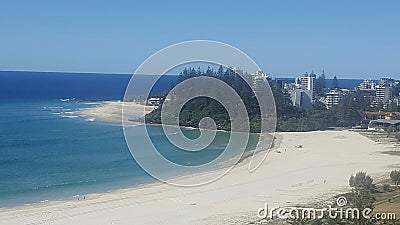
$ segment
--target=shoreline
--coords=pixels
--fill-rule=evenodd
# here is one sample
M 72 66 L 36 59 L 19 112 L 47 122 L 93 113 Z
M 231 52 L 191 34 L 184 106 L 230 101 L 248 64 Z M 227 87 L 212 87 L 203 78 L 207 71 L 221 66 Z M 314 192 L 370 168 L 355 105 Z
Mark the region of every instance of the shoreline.
M 134 185 L 130 187 L 123 188 L 101 192 L 95 192 L 76 196 L 85 197 L 85 200 L 80 199 L 75 196 L 69 197 L 65 199 L 53 200 L 44 200 L 37 202 L 14 206 L 8 207 L 0 207 L 0 214 L 11 210 L 30 209 L 32 208 L 52 206 L 69 202 L 82 202 L 88 200 L 95 200 L 105 195 L 112 194 L 117 195 L 136 190 L 155 187 L 165 185 L 167 184 L 162 181 L 156 180 L 153 182 L 145 183 Z M 226 169 L 226 167 L 220 167 L 222 168 L 209 169 L 211 170 L 196 172 L 198 173 L 180 175 L 173 177 L 172 176 L 172 180 L 179 180 L 191 178 L 195 176 L 200 176 L 207 175 L 211 173 Z M 232 168 L 232 169 L 245 163 L 245 161 L 252 157 L 256 149 L 252 149 L 254 150 L 245 151 L 242 155 L 238 161 Z M 280 136 L 279 140 L 272 148 L 265 150 L 260 150 L 256 155 L 264 153 L 266 151 L 272 151 L 276 150 L 280 146 L 282 139 L 280 135 L 276 133 L 274 137 Z M 199 128 L 186 127 L 182 127 L 189 129 L 197 129 Z M 218 130 L 216 131 L 228 132 L 223 130 Z M 160 126 L 159 124 L 153 124 L 156 126 Z M 225 174 L 219 179 L 227 175 Z M 110 121 L 104 121 L 107 122 L 112 122 Z
M 48 199 L 42 200 L 38 202 L 27 203 L 20 205 L 5 207 L 0 207 L 0 213 L 10 210 L 14 209 L 36 207 L 52 205 L 60 203 L 80 201 L 79 198 L 75 198 L 78 196 L 83 197 L 85 196 L 87 200 L 90 199 L 95 199 L 103 195 L 112 193 L 116 194 L 137 189 L 145 188 L 165 184 L 163 181 L 155 180 L 150 182 L 134 184 L 128 187 L 118 188 L 113 190 L 96 192 L 91 192 L 86 194 L 82 194 L 56 199 Z M 197 172 L 192 174 L 188 174 L 178 175 L 171 177 L 172 180 L 179 180 L 193 177 L 194 176 L 200 176 L 226 169 L 226 168 L 231 166 L 225 166 Z M 266 151 L 270 151 L 267 154 L 277 149 L 280 145 L 282 141 L 281 135 L 276 132 L 274 135 L 274 141 L 278 141 L 276 143 L 272 143 L 270 149 L 259 150 L 256 155 L 262 154 Z M 251 149 L 253 150 L 244 151 L 236 164 L 232 168 L 232 169 L 244 163 L 244 161 L 253 156 L 254 152 L 258 149 Z M 180 127 L 187 129 L 198 129 L 200 128 L 184 127 Z M 228 131 L 222 130 L 216 130 L 223 133 Z M 162 125 L 157 124 L 156 124 L 150 126 L 160 126 Z M 115 123 L 110 121 L 103 121 L 104 122 Z M 139 126 L 143 126 L 146 124 L 139 124 Z M 171 124 L 166 126 L 172 126 Z M 222 177 L 226 175 L 225 173 Z
M 84 224 L 100 224 L 112 218 L 122 224 L 128 224 L 128 217 L 141 224 L 162 222 L 166 224 L 186 224 L 191 222 L 198 224 L 205 222 L 212 224 L 224 223 L 228 217 L 232 219 L 243 216 L 249 216 L 255 220 L 254 212 L 266 202 L 283 205 L 289 202 L 313 202 L 325 199 L 346 189 L 349 176 L 361 169 L 366 171 L 375 177 L 387 172 L 390 166 L 398 165 L 398 157 L 380 154 L 387 148 L 373 142 L 357 133 L 348 131 L 320 131 L 304 133 L 278 133 L 282 138 L 282 143 L 275 148 L 282 152 L 272 151 L 263 164 L 255 173 L 249 174 L 247 170 L 248 158 L 236 165 L 234 169 L 220 179 L 210 184 L 194 188 L 180 188 L 160 183 L 155 183 L 103 193 L 94 193 L 86 196 L 86 200 L 80 201 L 55 201 L 34 205 L 0 209 L 0 224 L 11 224 L 10 220 L 18 224 L 23 224 L 27 221 L 43 221 L 41 212 L 46 211 L 53 212 L 49 221 L 76 224 L 80 221 L 88 221 Z M 176 179 L 194 179 L 198 176 L 209 175 L 214 171 L 207 171 L 203 174 L 198 174 Z M 315 139 L 326 143 L 325 149 L 311 141 Z M 159 217 L 150 217 L 149 211 L 150 207 Z M 305 145 L 302 149 L 297 149 L 293 146 L 300 143 Z M 343 156 L 337 152 L 347 152 Z M 215 211 L 219 215 L 207 213 Z M 182 215 L 177 222 L 177 214 Z M 335 147 L 328 143 L 337 143 Z M 175 212 L 176 207 L 182 209 Z

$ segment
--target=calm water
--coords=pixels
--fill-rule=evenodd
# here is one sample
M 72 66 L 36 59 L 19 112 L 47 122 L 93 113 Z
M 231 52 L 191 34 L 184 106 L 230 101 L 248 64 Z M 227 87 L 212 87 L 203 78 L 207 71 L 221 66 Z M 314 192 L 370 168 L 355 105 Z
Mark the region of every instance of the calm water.
M 102 122 L 92 122 L 79 114 L 79 110 L 89 107 L 94 107 L 92 103 L 79 102 L 75 101 L 65 102 L 57 100 L 44 100 L 24 101 L 20 100 L 1 102 L 0 109 L 0 140 L 0 206 L 11 206 L 50 200 L 71 198 L 76 195 L 81 195 L 86 193 L 101 192 L 134 186 L 155 181 L 140 168 L 133 159 L 125 142 L 122 128 L 119 124 Z M 214 142 L 205 150 L 193 153 L 185 153 L 170 144 L 164 135 L 162 128 L 151 125 L 148 129 L 150 136 L 160 153 L 170 160 L 183 165 L 189 164 L 194 165 L 208 162 L 218 157 L 225 147 L 229 137 L 229 132 L 219 132 Z M 132 127 L 134 135 L 139 142 L 145 134 L 135 132 L 135 127 Z M 197 137 L 198 130 L 186 130 L 187 135 Z
M 1 72 L 0 78 L 0 207 L 4 207 L 35 203 L 49 200 L 70 199 L 74 196 L 97 192 L 104 192 L 143 184 L 156 181 L 141 169 L 132 157 L 125 142 L 121 124 L 96 121 L 93 122 L 79 113 L 80 110 L 98 105 L 100 103 L 84 101 L 63 101 L 59 98 L 96 99 L 122 99 L 126 85 L 130 77 L 129 75 L 79 74 L 12 72 Z M 183 165 L 189 164 L 194 165 L 207 162 L 219 156 L 229 138 L 229 134 L 225 132 L 219 132 L 215 141 L 205 150 L 191 154 L 180 151 L 169 143 L 160 127 L 152 126 L 147 128 L 151 138 L 161 153 L 170 160 Z M 145 134 L 135 132 L 135 127 L 132 127 L 134 136 L 140 141 Z M 186 130 L 187 134 L 196 137 L 198 130 Z M 170 80 L 166 80 L 164 88 L 170 86 Z M 158 89 L 162 91 L 163 85 L 159 85 Z
M 99 100 L 122 99 L 126 85 L 130 79 L 128 75 L 42 73 L 20 72 L 0 72 L 0 207 L 4 207 L 36 203 L 41 201 L 63 199 L 70 199 L 74 196 L 97 192 L 104 192 L 143 184 L 156 181 L 141 169 L 132 157 L 125 142 L 121 124 L 92 121 L 78 113 L 82 109 L 96 106 L 97 102 L 77 101 L 61 101 L 60 98 L 93 99 Z M 229 133 L 219 132 L 216 139 L 207 149 L 193 154 L 183 153 L 170 144 L 164 135 L 160 127 L 153 126 L 148 128 L 150 137 L 156 145 L 160 153 L 172 161 L 185 165 L 190 164 L 194 165 L 207 162 L 218 157 L 223 150 L 229 138 Z M 167 89 L 176 77 L 170 77 L 161 82 L 155 91 L 161 91 Z M 188 129 L 187 134 L 195 137 L 199 131 Z M 257 137 L 252 136 L 249 149 L 256 143 Z M 146 134 L 135 133 L 139 141 Z
M 150 179 L 134 162 L 124 141 L 121 127 L 116 124 L 111 124 L 85 121 L 85 117 L 76 117 L 79 108 L 91 107 L 84 103 L 72 102 L 64 103 L 59 100 L 45 100 L 25 101 L 19 100 L 17 101 L 2 102 L 0 106 L 0 122 L 1 126 L 0 133 L 0 192 L 1 206 L 17 205 L 36 202 L 50 199 L 69 198 L 77 194 L 109 190 L 128 186 L 128 185 L 146 182 Z

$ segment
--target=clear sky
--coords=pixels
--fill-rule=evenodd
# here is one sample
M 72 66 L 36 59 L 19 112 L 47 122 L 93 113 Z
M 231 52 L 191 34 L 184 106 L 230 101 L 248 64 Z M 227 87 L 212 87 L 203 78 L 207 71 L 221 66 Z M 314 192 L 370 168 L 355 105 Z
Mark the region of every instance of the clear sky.
M 385 77 L 400 78 L 400 1 L 334 0 L 294 1 L 217 1 L 73 1 L 11 0 L 0 2 L 0 70 L 66 71 L 77 72 L 132 73 L 138 65 L 157 50 L 178 42 L 197 39 L 206 39 L 219 41 L 230 44 L 244 51 L 265 71 L 277 77 L 291 77 L 298 76 L 313 69 L 318 73 L 324 68 L 328 77 L 336 75 L 340 78 L 372 78 Z

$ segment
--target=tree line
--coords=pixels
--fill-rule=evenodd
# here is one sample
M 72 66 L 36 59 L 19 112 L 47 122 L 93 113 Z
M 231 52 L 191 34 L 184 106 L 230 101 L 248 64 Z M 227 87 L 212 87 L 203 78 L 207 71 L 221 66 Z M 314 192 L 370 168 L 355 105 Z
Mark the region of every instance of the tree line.
M 363 112 L 374 110 L 371 106 L 370 102 L 365 98 L 361 92 L 353 92 L 343 98 L 340 104 L 328 110 L 322 102 L 315 102 L 312 110 L 306 110 L 293 106 L 288 93 L 283 92 L 281 85 L 275 79 L 267 78 L 269 84 L 273 93 L 277 112 L 277 131 L 286 131 L 290 132 L 301 131 L 306 131 L 325 130 L 331 127 L 351 127 L 360 123 L 363 119 Z M 192 67 L 186 68 L 179 74 L 178 83 L 193 77 L 204 76 L 214 77 L 221 80 L 233 88 L 239 95 L 243 101 L 246 107 L 250 121 L 251 132 L 258 132 L 260 129 L 260 112 L 257 100 L 253 91 L 243 78 L 239 76 L 231 69 L 220 66 L 216 71 L 209 67 L 204 71 L 200 67 L 196 69 Z M 221 104 L 212 99 L 200 97 L 188 102 L 183 108 L 181 112 L 179 121 L 181 126 L 197 127 L 200 120 L 206 116 L 213 118 L 216 122 L 217 128 L 224 130 L 230 130 L 230 122 L 228 113 Z M 146 123 L 161 123 L 161 106 L 146 116 Z M 322 95 L 326 87 L 325 75 L 322 75 L 316 79 L 316 91 L 318 95 Z M 336 76 L 332 84 L 337 87 L 339 86 Z M 250 74 L 245 74 L 244 79 L 251 79 Z

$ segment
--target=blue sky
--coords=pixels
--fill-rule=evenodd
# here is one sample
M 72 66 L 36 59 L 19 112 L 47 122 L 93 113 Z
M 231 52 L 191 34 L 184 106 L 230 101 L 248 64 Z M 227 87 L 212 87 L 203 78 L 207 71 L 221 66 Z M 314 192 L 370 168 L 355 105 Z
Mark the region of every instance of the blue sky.
M 0 70 L 66 71 L 77 72 L 132 73 L 143 61 L 157 50 L 178 42 L 199 39 L 206 39 L 220 41 L 234 46 L 245 52 L 265 71 L 277 77 L 291 77 L 298 76 L 313 69 L 318 73 L 324 68 L 329 78 L 336 75 L 340 78 L 370 78 L 385 77 L 400 78 L 399 60 L 400 56 L 400 1 L 327 1 L 321 0 L 311 1 L 143 1 L 15 1 L 0 1 Z

